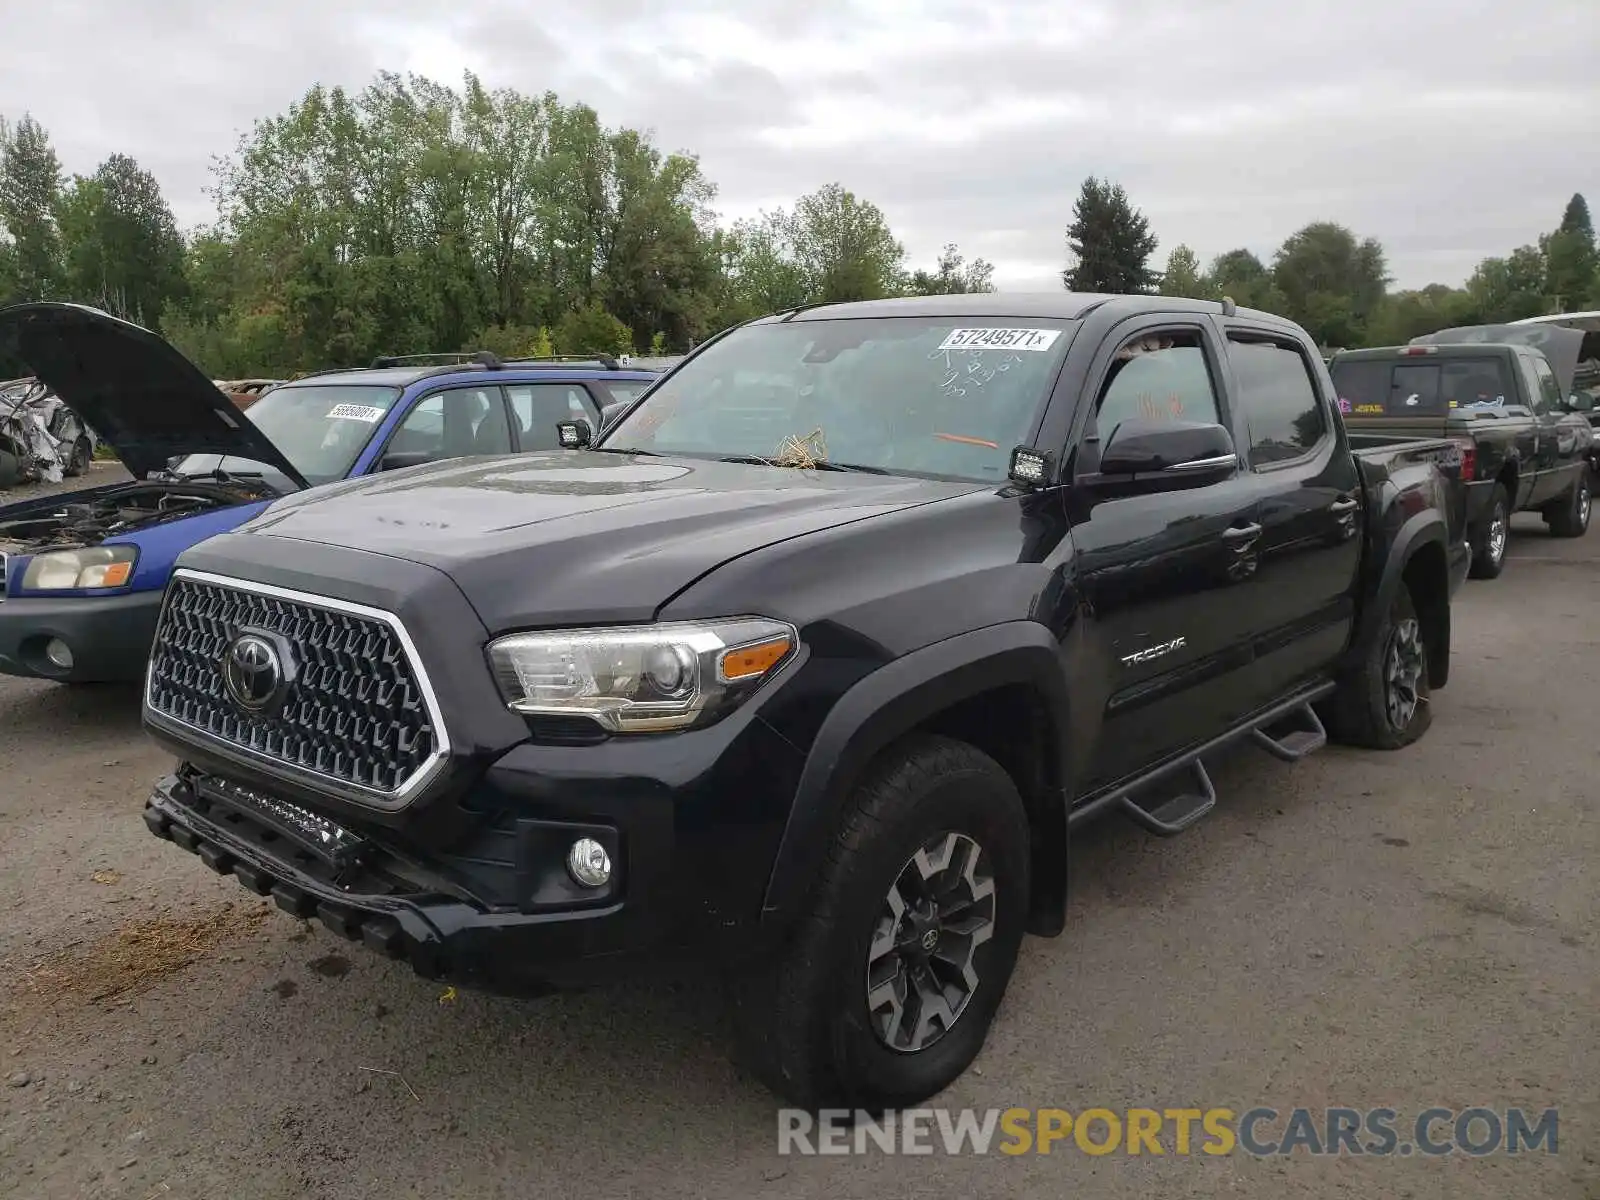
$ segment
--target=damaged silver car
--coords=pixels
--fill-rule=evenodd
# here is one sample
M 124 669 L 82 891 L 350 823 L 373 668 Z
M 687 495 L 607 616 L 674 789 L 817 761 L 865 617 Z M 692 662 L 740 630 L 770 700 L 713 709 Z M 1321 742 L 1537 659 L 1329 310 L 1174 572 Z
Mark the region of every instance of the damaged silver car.
M 94 455 L 98 439 L 82 418 L 43 382 L 33 377 L 0 382 L 0 489 L 38 480 L 53 483 L 83 474 Z

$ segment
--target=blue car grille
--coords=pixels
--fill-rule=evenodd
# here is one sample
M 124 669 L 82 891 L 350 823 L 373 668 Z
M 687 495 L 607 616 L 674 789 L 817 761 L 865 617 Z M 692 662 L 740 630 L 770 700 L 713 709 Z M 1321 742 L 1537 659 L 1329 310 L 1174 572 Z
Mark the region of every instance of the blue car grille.
M 395 618 L 340 601 L 179 573 L 170 582 L 152 650 L 145 699 L 147 711 L 221 746 L 238 750 L 267 770 L 334 784 L 331 790 L 386 804 L 404 802 L 425 784 L 448 751 L 434 699 Z M 224 659 L 242 631 L 269 632 L 294 660 L 295 671 L 277 708 L 254 714 L 237 703 L 224 678 Z

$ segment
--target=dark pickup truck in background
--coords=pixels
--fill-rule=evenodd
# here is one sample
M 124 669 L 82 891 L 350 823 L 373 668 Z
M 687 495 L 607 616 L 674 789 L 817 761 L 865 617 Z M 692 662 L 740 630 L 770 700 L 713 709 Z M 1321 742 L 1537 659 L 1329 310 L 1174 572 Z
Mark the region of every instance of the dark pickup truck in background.
M 259 894 L 433 977 L 509 992 L 581 985 L 668 962 L 731 976 L 745 1052 L 760 1077 L 795 1102 L 883 1108 L 922 1100 L 959 1076 L 982 1047 L 1026 933 L 1057 935 L 1065 924 L 1069 829 L 1098 814 L 1121 813 L 1160 836 L 1182 833 L 1218 802 L 1202 756 L 1241 740 L 1292 762 L 1334 739 L 1389 750 L 1422 736 L 1450 667 L 1451 595 L 1466 573 L 1457 445 L 1439 437 L 1352 453 L 1325 366 L 1299 326 L 1224 302 L 1059 293 L 938 296 L 799 309 L 742 325 L 700 346 L 600 432 L 566 421 L 558 451 L 415 468 L 284 497 L 251 523 L 185 552 L 168 590 L 145 687 L 145 726 L 183 760 L 149 798 L 146 825 Z
M 1589 523 L 1593 482 L 1588 468 L 1593 440 L 1588 414 L 1594 404 L 1586 394 L 1573 391 L 1572 380 L 1583 335 L 1578 331 L 1546 325 L 1519 324 L 1454 328 L 1415 339 L 1406 346 L 1338 352 L 1329 367 L 1352 444 L 1360 448 L 1423 435 L 1456 438 L 1463 448 L 1468 486 L 1467 524 L 1474 578 L 1496 578 L 1503 570 L 1512 512 L 1539 511 L 1555 536 L 1582 537 Z

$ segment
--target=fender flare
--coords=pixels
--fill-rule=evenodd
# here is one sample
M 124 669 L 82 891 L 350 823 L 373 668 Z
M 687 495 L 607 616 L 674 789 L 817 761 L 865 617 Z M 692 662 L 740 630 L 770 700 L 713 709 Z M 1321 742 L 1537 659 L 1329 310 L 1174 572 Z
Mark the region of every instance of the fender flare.
M 1056 779 L 1067 780 L 1068 709 L 1060 646 L 1045 625 L 1032 621 L 1014 621 L 988 627 L 942 640 L 893 660 L 857 682 L 832 706 L 809 750 L 768 883 L 761 916 L 763 925 L 782 924 L 793 916 L 819 870 L 852 788 L 870 762 L 885 748 L 941 710 L 993 688 L 1024 683 L 1036 687 L 1045 701 L 1054 737 Z
M 1449 622 L 1449 536 L 1443 516 L 1434 509 L 1414 514 L 1403 523 L 1395 535 L 1386 559 L 1373 597 L 1362 613 L 1347 661 L 1352 668 L 1360 663 L 1380 631 L 1382 622 L 1402 584 L 1403 574 L 1419 550 L 1427 544 L 1438 543 L 1444 558 L 1443 577 L 1439 582 L 1441 590 L 1446 597 L 1442 627 L 1433 631 L 1430 659 L 1430 685 L 1442 688 L 1448 677 L 1451 636 Z

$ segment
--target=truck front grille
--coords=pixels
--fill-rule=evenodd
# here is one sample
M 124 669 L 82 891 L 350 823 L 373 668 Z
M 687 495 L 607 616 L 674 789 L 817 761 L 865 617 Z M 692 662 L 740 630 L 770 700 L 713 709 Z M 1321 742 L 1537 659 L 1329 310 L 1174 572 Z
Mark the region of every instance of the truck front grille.
M 182 735 L 244 754 L 269 773 L 284 774 L 385 808 L 408 803 L 431 779 L 449 751 L 441 718 L 425 673 L 398 618 L 380 610 L 244 581 L 180 570 L 169 585 L 150 660 L 144 704 L 157 725 L 180 725 Z M 243 638 L 252 638 L 259 656 L 269 659 L 263 676 L 228 666 Z M 260 684 L 260 694 L 251 693 L 245 683 Z M 269 655 L 260 651 L 263 638 L 273 649 Z

